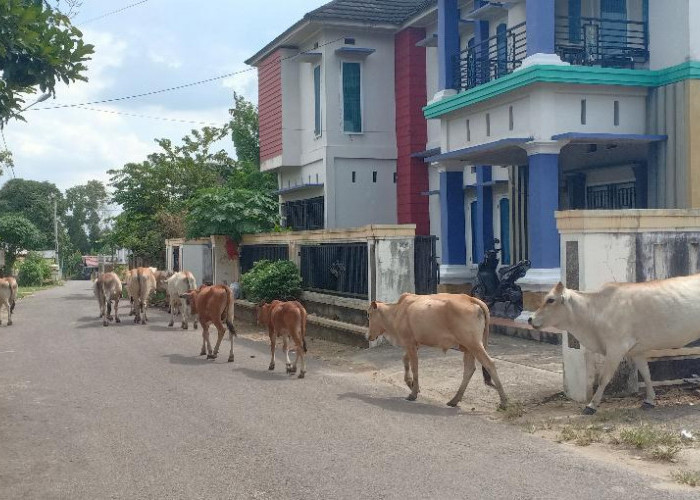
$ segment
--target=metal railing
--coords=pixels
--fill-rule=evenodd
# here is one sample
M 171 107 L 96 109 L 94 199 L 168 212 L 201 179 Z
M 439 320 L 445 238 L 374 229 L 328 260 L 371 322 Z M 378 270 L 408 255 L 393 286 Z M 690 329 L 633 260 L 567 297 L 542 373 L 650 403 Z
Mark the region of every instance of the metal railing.
M 287 245 L 262 244 L 260 245 L 247 245 L 241 246 L 239 259 L 241 273 L 245 273 L 252 269 L 255 263 L 260 260 L 267 260 L 272 261 L 285 260 L 289 260 L 289 249 Z
M 282 214 L 285 227 L 295 230 L 311 230 L 324 228 L 324 196 L 302 200 L 292 201 L 282 203 Z
M 636 186 L 633 181 L 628 183 L 619 183 L 595 186 L 590 186 L 587 189 L 586 204 L 586 209 L 629 209 L 637 207 L 636 198 Z
M 437 259 L 437 236 L 416 236 L 414 240 L 414 264 L 415 294 L 432 294 L 437 293 L 437 289 L 439 282 L 439 265 Z
M 302 286 L 304 290 L 357 298 L 368 298 L 368 250 L 367 243 L 358 243 L 336 244 L 335 243 L 301 246 L 301 264 Z
M 483 41 L 475 44 L 462 51 L 459 57 L 459 70 L 458 81 L 462 90 L 466 90 L 509 74 L 519 67 L 527 54 L 527 44 L 526 23 L 523 22 Z
M 625 68 L 633 69 L 649 62 L 649 45 L 648 26 L 646 22 L 602 18 L 558 16 L 555 25 L 555 50 L 564 61 L 574 65 L 582 65 Z

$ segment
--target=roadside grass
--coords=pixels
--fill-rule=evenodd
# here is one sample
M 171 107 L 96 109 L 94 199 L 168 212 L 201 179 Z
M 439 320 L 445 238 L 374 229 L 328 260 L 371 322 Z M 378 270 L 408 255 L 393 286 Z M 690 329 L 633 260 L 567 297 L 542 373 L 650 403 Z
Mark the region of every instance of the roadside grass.
M 671 477 L 678 483 L 687 485 L 693 487 L 700 486 L 700 471 L 680 470 L 671 473 Z
M 40 286 L 24 287 L 18 287 L 18 293 L 17 298 L 21 299 L 37 292 L 53 288 L 63 284 L 55 282 L 53 283 L 45 284 Z
M 568 424 L 562 427 L 557 439 L 558 442 L 573 442 L 578 446 L 588 446 L 593 443 L 603 442 L 604 435 L 609 429 L 600 424 L 591 424 L 575 423 L 573 424 Z
M 653 426 L 649 424 L 642 424 L 637 426 L 622 429 L 617 437 L 619 442 L 647 452 L 651 458 L 661 461 L 673 461 L 683 448 L 682 440 L 678 434 L 666 428 L 662 427 Z
M 508 420 L 514 420 L 521 417 L 525 414 L 525 405 L 520 401 L 516 400 L 512 400 L 507 403 L 506 407 L 502 409 L 500 407 L 498 411 L 502 412 L 505 419 Z

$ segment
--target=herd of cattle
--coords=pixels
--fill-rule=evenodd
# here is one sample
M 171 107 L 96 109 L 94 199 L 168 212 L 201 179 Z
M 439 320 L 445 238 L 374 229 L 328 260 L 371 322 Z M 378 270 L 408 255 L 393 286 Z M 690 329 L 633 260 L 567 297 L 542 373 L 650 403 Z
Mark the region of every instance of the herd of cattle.
M 700 337 L 700 308 L 696 306 L 700 291 L 700 274 L 642 283 L 611 283 L 594 292 L 580 292 L 568 289 L 559 283 L 545 296 L 542 304 L 528 321 L 534 329 L 550 327 L 571 333 L 587 349 L 604 357 L 597 390 L 584 410 L 585 415 L 595 413 L 606 388 L 623 358 L 628 355 L 634 362 L 645 384 L 646 395 L 643 407 L 655 407 L 655 394 L 647 361 L 650 351 L 683 347 Z M 480 299 L 460 294 L 415 295 L 406 293 L 394 304 L 372 301 L 368 309 L 368 339 L 373 341 L 383 334 L 391 343 L 404 347 L 404 379 L 411 392 L 406 399 L 415 400 L 419 391 L 418 366 L 418 346 L 436 347 L 445 351 L 455 347 L 463 352 L 463 377 L 457 393 L 447 404 L 455 407 L 461 400 L 478 362 L 482 365 L 484 382 L 498 391 L 501 406 L 506 406 L 507 399 L 494 362 L 487 352 L 490 324 L 489 308 Z M 165 291 L 170 305 L 172 328 L 176 314 L 182 314 L 182 329 L 187 329 L 191 319 L 196 330 L 198 321 L 202 326 L 202 348 L 200 354 L 215 360 L 227 328 L 231 343 L 228 361 L 234 362 L 234 297 L 230 288 L 222 285 L 197 285 L 193 275 L 188 271 L 172 273 L 142 267 L 130 270 L 122 277 L 110 272 L 96 275 L 93 285 L 104 327 L 112 320 L 119 322 L 118 307 L 125 285 L 135 323 L 146 324 L 149 297 L 157 290 Z M 286 357 L 286 373 L 296 373 L 298 361 L 302 363 L 298 378 L 304 378 L 306 371 L 305 355 L 307 351 L 305 336 L 307 313 L 302 304 L 296 301 L 274 301 L 257 307 L 258 322 L 267 327 L 270 339 L 271 359 L 268 370 L 274 370 L 276 341 L 281 336 Z M 0 312 L 6 308 L 10 326 L 17 295 L 17 282 L 12 278 L 0 278 Z M 213 324 L 217 328 L 218 338 L 215 347 L 210 346 L 208 328 Z M 292 344 L 296 354 L 294 364 L 290 362 L 289 351 Z

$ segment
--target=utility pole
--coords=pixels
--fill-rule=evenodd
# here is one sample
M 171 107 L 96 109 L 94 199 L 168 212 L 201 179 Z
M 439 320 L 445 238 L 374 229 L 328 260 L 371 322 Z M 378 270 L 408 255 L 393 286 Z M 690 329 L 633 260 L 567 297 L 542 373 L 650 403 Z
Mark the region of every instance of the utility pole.
M 57 274 L 59 280 L 61 274 L 59 258 L 58 230 L 57 217 L 57 196 L 52 196 L 54 204 L 53 210 L 54 220 L 55 249 L 55 255 L 56 265 L 58 266 L 58 270 Z

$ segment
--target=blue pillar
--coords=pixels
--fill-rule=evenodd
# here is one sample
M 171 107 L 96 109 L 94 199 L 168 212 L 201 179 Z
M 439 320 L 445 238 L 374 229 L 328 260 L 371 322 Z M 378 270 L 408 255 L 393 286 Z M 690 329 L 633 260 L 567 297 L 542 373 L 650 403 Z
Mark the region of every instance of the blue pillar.
M 555 53 L 555 0 L 537 0 L 526 2 L 527 54 L 529 56 L 539 53 L 551 54 Z
M 471 243 L 476 245 L 476 252 L 477 262 L 481 262 L 486 250 L 493 248 L 494 244 L 493 221 L 493 210 L 492 175 L 492 166 L 477 166 L 476 172 L 477 176 L 477 186 L 476 190 L 477 194 L 476 233 L 476 241 Z
M 440 179 L 441 230 L 442 260 L 442 265 L 466 265 L 465 213 L 464 202 L 463 173 L 459 172 L 440 172 Z
M 545 153 L 529 155 L 528 204 L 528 223 L 529 255 L 533 269 L 552 269 L 560 267 L 560 243 L 554 212 L 558 210 L 559 204 L 559 179 L 558 154 Z
M 459 22 L 460 16 L 458 6 L 458 0 L 438 0 L 438 44 L 439 90 L 453 89 L 457 89 L 458 85 L 456 77 L 458 72 L 460 48 L 459 27 Z

